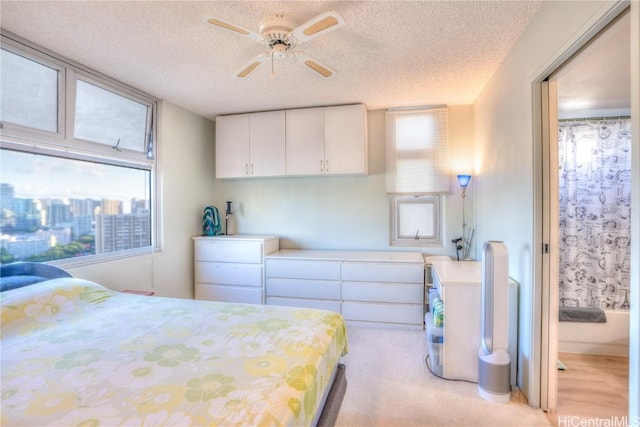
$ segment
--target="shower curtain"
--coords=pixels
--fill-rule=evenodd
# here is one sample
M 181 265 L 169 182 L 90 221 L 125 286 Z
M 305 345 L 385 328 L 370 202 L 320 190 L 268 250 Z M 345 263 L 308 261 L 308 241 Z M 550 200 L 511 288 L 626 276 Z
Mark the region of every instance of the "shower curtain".
M 596 120 L 583 119 L 560 122 L 559 127 L 559 160 L 561 169 L 559 173 L 560 257 L 559 280 L 560 306 L 589 307 L 617 310 L 629 310 L 630 264 L 631 129 L 629 119 L 608 119 Z

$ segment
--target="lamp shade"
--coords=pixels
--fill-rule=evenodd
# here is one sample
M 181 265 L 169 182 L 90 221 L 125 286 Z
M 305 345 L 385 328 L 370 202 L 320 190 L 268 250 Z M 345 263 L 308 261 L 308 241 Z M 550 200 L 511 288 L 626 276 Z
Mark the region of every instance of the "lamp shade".
M 458 182 L 461 188 L 466 189 L 469 184 L 470 181 L 472 176 L 470 175 L 464 175 L 461 174 L 457 175 Z

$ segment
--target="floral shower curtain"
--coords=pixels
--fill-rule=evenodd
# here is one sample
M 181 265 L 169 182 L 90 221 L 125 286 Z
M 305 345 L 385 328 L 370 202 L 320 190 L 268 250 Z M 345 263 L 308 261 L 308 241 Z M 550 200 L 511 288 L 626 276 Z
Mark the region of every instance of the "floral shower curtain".
M 559 128 L 559 158 L 561 170 L 559 174 L 560 244 L 560 306 L 594 307 L 604 309 L 629 310 L 630 264 L 631 131 L 629 119 L 609 120 L 578 120 L 561 122 Z

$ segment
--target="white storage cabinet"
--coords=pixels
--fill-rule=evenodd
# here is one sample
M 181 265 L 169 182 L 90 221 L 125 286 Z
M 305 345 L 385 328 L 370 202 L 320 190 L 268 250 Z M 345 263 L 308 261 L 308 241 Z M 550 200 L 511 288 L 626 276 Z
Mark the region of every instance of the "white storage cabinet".
M 266 303 L 273 305 L 284 305 L 328 310 L 340 312 L 340 262 L 336 260 L 275 259 L 267 258 L 266 263 L 267 280 L 266 285 Z
M 367 130 L 366 109 L 363 104 L 291 110 L 286 110 L 286 172 L 287 176 L 308 175 L 361 174 L 367 174 Z
M 285 175 L 285 111 L 273 111 L 271 112 L 254 113 L 225 116 L 216 117 L 216 178 L 224 178 L 281 176 Z
M 339 251 L 282 250 L 266 257 L 266 304 L 274 304 L 327 309 L 341 313 L 347 321 L 356 322 L 411 326 L 422 328 L 423 324 L 424 265 L 422 255 L 417 253 Z
M 342 270 L 342 313 L 346 320 L 392 323 L 401 324 L 410 324 L 422 327 L 423 323 L 424 277 L 424 269 L 423 258 L 420 254 L 412 260 L 412 254 L 407 254 L 406 259 L 393 262 L 383 261 L 345 261 Z
M 283 176 L 347 174 L 367 174 L 367 113 L 364 104 L 274 111 L 223 116 L 216 117 L 216 178 L 237 178 Z
M 234 236 L 194 237 L 194 263 L 195 299 L 233 302 L 263 304 L 264 300 L 264 255 L 277 251 L 279 247 L 279 238 L 271 236 L 247 236 L 238 235 Z

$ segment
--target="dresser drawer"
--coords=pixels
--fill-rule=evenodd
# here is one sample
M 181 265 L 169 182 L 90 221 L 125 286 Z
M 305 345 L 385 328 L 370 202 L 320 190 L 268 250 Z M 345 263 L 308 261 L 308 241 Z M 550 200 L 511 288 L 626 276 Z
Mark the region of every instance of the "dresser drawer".
M 194 267 L 195 271 L 195 283 L 202 283 L 234 285 L 253 287 L 262 287 L 263 281 L 263 272 L 261 264 L 239 264 L 227 263 L 205 262 L 197 262 Z
M 340 281 L 294 279 L 278 278 L 273 278 L 269 277 L 266 283 L 266 296 L 273 296 L 317 299 L 329 299 L 340 300 Z
M 256 241 L 239 241 L 199 239 L 195 241 L 194 252 L 196 262 L 203 261 L 225 262 L 244 263 L 262 263 L 263 257 L 263 243 Z
M 336 301 L 316 299 L 294 298 L 270 297 L 266 297 L 266 304 L 271 305 L 277 305 L 298 307 L 305 308 L 327 310 L 340 313 L 340 302 Z
M 387 304 L 365 303 L 342 301 L 342 315 L 347 320 L 406 324 L 423 325 L 423 305 L 395 304 Z
M 340 262 L 328 261 L 290 260 L 292 259 L 266 259 L 266 275 L 269 279 L 273 277 L 284 278 L 313 279 L 328 280 L 340 280 Z
M 260 288 L 216 285 L 196 283 L 195 290 L 195 299 L 200 300 L 206 300 L 228 302 L 239 303 L 262 304 L 262 289 Z
M 342 300 L 379 302 L 385 302 L 406 303 L 421 304 L 423 300 L 423 294 L 424 290 L 422 284 L 381 283 L 359 282 L 343 282 L 342 291 Z
M 422 264 L 381 263 L 359 262 L 344 262 L 342 266 L 342 279 L 346 281 L 379 282 L 420 283 L 424 283 L 424 268 Z

